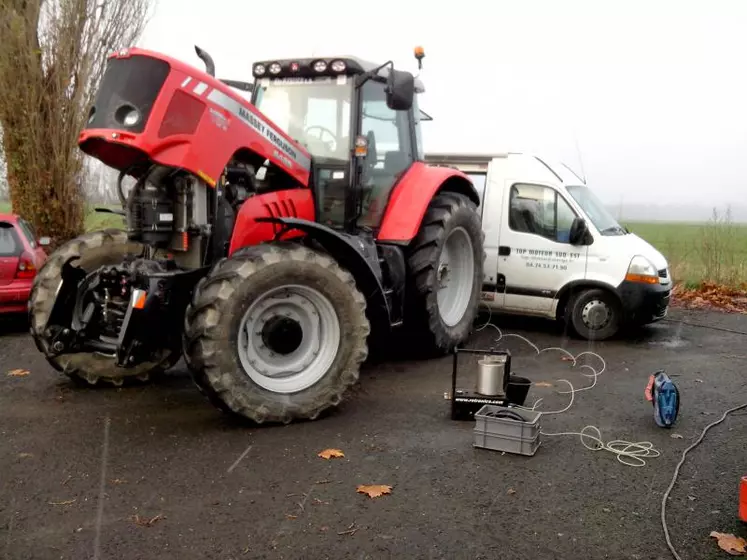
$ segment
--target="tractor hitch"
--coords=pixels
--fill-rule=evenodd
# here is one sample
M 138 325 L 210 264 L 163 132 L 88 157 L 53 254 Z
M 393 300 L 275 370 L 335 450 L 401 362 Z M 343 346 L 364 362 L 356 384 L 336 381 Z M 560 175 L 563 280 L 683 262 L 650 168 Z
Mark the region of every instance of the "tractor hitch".
M 44 331 L 50 356 L 81 352 L 95 352 L 111 355 L 118 367 L 133 367 L 150 360 L 155 353 L 180 343 L 181 323 L 195 285 L 206 272 L 205 268 L 192 270 L 166 269 L 161 261 L 137 259 L 131 263 L 117 266 L 104 266 L 88 274 L 81 269 L 72 265 L 73 257 L 63 265 L 56 300 Z

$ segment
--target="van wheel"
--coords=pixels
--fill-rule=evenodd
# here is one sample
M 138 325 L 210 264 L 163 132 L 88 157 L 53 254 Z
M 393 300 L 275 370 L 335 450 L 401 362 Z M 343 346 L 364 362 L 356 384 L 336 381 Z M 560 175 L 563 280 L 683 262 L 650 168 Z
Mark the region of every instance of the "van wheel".
M 575 332 L 582 338 L 588 340 L 600 341 L 605 340 L 615 335 L 619 329 L 621 314 L 620 305 L 616 298 L 606 290 L 596 288 L 585 290 L 570 298 L 566 311 L 566 320 L 569 321 Z

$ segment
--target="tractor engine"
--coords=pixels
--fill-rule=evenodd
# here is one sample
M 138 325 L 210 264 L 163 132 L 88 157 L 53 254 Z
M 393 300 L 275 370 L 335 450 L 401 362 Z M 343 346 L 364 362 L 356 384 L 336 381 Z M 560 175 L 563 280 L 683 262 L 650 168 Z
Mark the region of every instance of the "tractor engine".
M 153 248 L 169 251 L 181 267 L 194 268 L 201 266 L 208 251 L 201 241 L 216 236 L 221 237 L 224 242 L 231 234 L 236 215 L 244 202 L 257 191 L 253 167 L 240 162 L 232 161 L 223 173 L 224 180 L 216 195 L 200 181 L 187 173 L 175 174 L 173 169 L 157 167 L 138 181 L 127 196 L 121 196 L 126 201 L 125 210 L 128 238 Z

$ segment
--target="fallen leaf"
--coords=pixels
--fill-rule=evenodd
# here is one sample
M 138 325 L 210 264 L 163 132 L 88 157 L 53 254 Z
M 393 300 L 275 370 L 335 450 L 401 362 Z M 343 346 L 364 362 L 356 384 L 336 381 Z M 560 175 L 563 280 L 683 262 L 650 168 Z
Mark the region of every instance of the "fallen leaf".
M 353 535 L 357 532 L 358 528 L 356 527 L 355 526 L 355 521 L 348 526 L 348 527 L 346 531 L 342 531 L 337 533 L 339 535 Z
M 136 514 L 131 518 L 133 522 L 140 526 L 146 527 L 150 527 L 154 525 L 158 521 L 165 518 L 159 514 L 154 517 L 149 519 L 143 518 Z
M 48 502 L 49 505 L 70 505 L 76 502 L 76 499 L 71 499 L 73 500 L 69 500 L 60 502 Z
M 356 488 L 358 493 L 363 493 L 367 494 L 371 498 L 375 498 L 383 495 L 384 494 L 391 494 L 392 487 L 387 485 L 360 485 Z
M 723 550 L 732 555 L 738 556 L 739 555 L 744 555 L 747 551 L 747 541 L 732 534 L 726 534 L 713 531 L 710 534 L 711 537 L 718 539 L 718 546 Z
M 288 520 L 293 520 L 297 519 L 298 516 L 289 514 L 287 514 L 285 515 Z
M 679 434 L 674 433 L 669 436 L 673 439 L 683 439 L 683 436 Z
M 125 484 L 127 480 L 116 478 L 109 481 L 113 484 Z
M 24 452 L 20 453 L 18 455 L 19 458 L 28 458 L 33 457 L 33 454 Z
M 695 381 L 698 383 L 703 383 L 703 380 L 701 379 L 696 379 Z
M 510 488 L 507 492 L 509 495 L 513 495 L 517 493 L 516 492 L 514 489 Z
M 679 285 L 672 290 L 672 298 L 673 304 L 696 309 L 715 308 L 730 312 L 741 313 L 747 312 L 747 292 L 744 285 L 738 288 L 729 287 L 710 282 L 703 282 L 695 288 L 690 288 Z
M 538 382 L 534 383 L 535 388 L 536 387 L 552 387 L 553 385 L 552 383 L 546 382 Z
M 337 449 L 326 449 L 317 454 L 318 456 L 325 459 L 336 458 L 341 458 L 345 456 L 341 450 Z
M 14 369 L 7 372 L 7 375 L 13 377 L 21 377 L 26 376 L 30 374 L 30 371 L 25 369 Z

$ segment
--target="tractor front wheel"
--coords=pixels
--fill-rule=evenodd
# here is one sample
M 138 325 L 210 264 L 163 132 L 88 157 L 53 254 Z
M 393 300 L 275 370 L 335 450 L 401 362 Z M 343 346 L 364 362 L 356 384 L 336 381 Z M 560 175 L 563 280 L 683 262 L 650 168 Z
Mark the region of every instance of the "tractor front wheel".
M 330 407 L 338 405 L 347 391 L 358 379 L 360 366 L 367 356 L 367 339 L 370 328 L 365 312 L 365 299 L 356 287 L 353 276 L 327 255 L 294 243 L 270 243 L 244 249 L 221 261 L 197 287 L 185 321 L 185 351 L 196 383 L 214 404 L 225 411 L 237 414 L 258 423 L 314 419 Z
M 421 228 L 411 245 L 407 260 L 409 272 L 409 322 L 420 345 L 435 351 L 448 352 L 469 337 L 477 312 L 483 277 L 483 266 L 485 255 L 483 247 L 484 236 L 479 215 L 474 203 L 464 195 L 448 192 L 435 196 L 422 221 Z
M 66 243 L 52 253 L 35 277 L 29 301 L 30 332 L 38 349 L 54 369 L 65 374 L 79 386 L 98 386 L 107 385 L 122 386 L 125 381 L 145 381 L 175 365 L 181 357 L 177 349 L 165 349 L 151 362 L 145 362 L 131 368 L 118 367 L 113 356 L 94 352 L 84 352 L 56 355 L 50 351 L 44 330 L 53 308 L 61 280 L 62 266 L 71 258 L 78 257 L 74 265 L 89 273 L 103 266 L 120 264 L 127 255 L 142 253 L 143 248 L 141 244 L 129 241 L 126 232 L 114 228 L 84 234 Z

